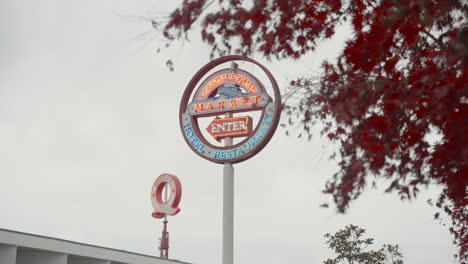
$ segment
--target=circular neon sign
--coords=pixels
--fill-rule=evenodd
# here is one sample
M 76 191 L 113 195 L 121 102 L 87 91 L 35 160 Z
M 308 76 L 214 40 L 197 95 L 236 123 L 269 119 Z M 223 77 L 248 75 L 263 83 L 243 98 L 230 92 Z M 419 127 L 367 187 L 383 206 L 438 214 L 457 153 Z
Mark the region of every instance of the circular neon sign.
M 188 84 L 181 101 L 179 113 L 180 126 L 185 140 L 192 150 L 200 156 L 215 163 L 239 163 L 252 157 L 265 147 L 272 137 L 278 125 L 280 114 L 281 98 L 278 85 L 272 74 L 262 65 L 256 61 L 246 57 L 233 55 L 219 58 L 208 63 L 197 72 Z M 265 73 L 269 80 L 269 86 L 273 92 L 273 95 L 268 94 L 264 86 L 255 76 L 244 70 L 233 67 L 220 70 L 203 79 L 208 72 L 221 64 L 235 61 L 246 61 L 256 65 Z M 199 118 L 215 116 L 206 129 L 209 135 L 219 142 L 223 139 L 230 138 L 242 138 L 236 144 L 225 146 L 218 146 L 210 143 L 201 132 Z M 261 112 L 254 128 L 253 124 L 253 118 L 242 113 L 255 111 Z M 225 114 L 225 118 L 219 116 Z

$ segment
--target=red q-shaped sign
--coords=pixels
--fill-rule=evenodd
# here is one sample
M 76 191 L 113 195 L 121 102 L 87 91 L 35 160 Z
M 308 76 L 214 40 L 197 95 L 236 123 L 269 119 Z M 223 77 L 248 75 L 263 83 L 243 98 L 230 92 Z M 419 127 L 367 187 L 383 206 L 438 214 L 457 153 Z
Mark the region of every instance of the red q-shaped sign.
M 164 215 L 173 215 L 177 214 L 181 210 L 178 206 L 181 198 L 182 190 L 180 182 L 178 178 L 174 175 L 163 173 L 156 179 L 152 187 L 151 194 L 151 200 L 154 211 L 152 214 L 153 217 L 158 219 L 164 217 Z M 169 198 L 165 202 L 162 197 L 163 193 L 163 188 L 167 185 L 168 190 L 169 194 Z

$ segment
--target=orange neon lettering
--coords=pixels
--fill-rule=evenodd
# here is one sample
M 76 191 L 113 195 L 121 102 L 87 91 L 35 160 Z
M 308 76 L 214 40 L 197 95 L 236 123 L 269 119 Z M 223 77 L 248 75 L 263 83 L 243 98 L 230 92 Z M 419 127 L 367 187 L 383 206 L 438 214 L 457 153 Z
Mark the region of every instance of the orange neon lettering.
M 252 97 L 253 99 L 253 105 L 255 105 L 259 103 L 259 100 L 260 96 L 256 95 L 258 96 L 254 96 Z
M 230 107 L 236 107 L 237 106 L 235 100 L 236 99 L 231 99 L 230 102 Z
M 195 112 L 201 112 L 205 109 L 203 109 L 203 104 L 195 104 Z
M 244 86 L 245 86 L 245 78 L 241 76 L 240 75 L 237 79 L 238 83 Z
M 242 104 L 245 106 L 249 105 L 248 104 L 248 97 L 243 97 L 242 100 Z
M 200 96 L 203 97 L 207 94 L 209 89 L 208 85 L 206 86 L 202 89 L 202 94 L 201 92 Z
M 212 79 L 203 87 L 199 96 L 199 98 L 206 98 L 212 89 L 228 81 L 234 81 L 245 87 L 248 92 L 251 93 L 256 93 L 258 89 L 255 85 L 248 77 L 238 73 L 226 73 L 219 75 Z
M 248 89 L 250 93 L 255 93 L 257 91 L 257 87 L 256 89 L 255 85 L 251 84 L 251 85 Z
M 255 93 L 257 89 L 256 88 L 254 84 L 247 78 L 243 76 L 239 76 L 237 80 L 237 81 L 245 87 L 246 87 L 249 92 L 251 93 Z
M 224 107 L 224 101 L 219 101 L 218 104 L 218 108 L 220 109 L 224 109 L 225 105 Z
M 213 106 L 211 102 L 210 101 L 207 105 L 207 110 L 212 110 L 213 108 Z

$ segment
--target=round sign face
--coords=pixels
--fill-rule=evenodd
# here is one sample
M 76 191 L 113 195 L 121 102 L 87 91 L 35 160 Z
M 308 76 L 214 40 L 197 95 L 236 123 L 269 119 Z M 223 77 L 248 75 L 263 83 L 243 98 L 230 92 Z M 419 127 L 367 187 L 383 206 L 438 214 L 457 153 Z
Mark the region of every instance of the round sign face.
M 210 62 L 200 69 L 191 80 L 186 88 L 181 102 L 179 114 L 181 130 L 187 143 L 196 154 L 215 163 L 239 163 L 252 157 L 265 147 L 273 135 L 278 125 L 280 114 L 281 97 L 277 83 L 273 76 L 264 66 L 252 59 L 234 55 L 219 58 Z M 268 88 L 274 93 L 269 95 L 262 83 L 254 76 L 245 70 L 238 69 L 233 62 L 230 68 L 222 69 L 206 77 L 205 76 L 210 70 L 222 64 L 236 61 L 246 61 L 256 65 L 265 73 L 269 80 Z M 220 143 L 224 139 L 225 146 L 211 144 L 202 133 L 203 129 L 215 140 Z M 199 118 L 213 118 L 207 127 L 200 127 Z M 256 121 L 248 113 L 260 112 Z M 232 138 L 240 138 L 239 142 L 232 144 Z
M 178 178 L 174 175 L 164 173 L 159 176 L 155 181 L 152 187 L 151 192 L 151 200 L 154 211 L 151 215 L 155 218 L 161 218 L 167 215 L 173 215 L 177 214 L 181 210 L 178 206 L 181 198 L 182 190 L 180 182 Z M 163 190 L 165 186 L 168 190 L 169 196 L 166 200 L 162 198 L 163 196 Z

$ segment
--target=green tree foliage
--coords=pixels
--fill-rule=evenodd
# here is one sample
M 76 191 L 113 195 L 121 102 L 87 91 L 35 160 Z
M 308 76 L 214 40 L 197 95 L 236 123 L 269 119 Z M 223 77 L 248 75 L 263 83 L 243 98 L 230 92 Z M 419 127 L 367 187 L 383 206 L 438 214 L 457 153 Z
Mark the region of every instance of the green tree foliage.
M 325 233 L 326 245 L 335 252 L 336 256 L 335 258 L 330 258 L 324 261 L 324 264 L 403 264 L 403 255 L 399 250 L 399 246 L 397 245 L 384 244 L 379 250 L 370 250 L 367 248 L 373 244 L 373 238 L 364 238 L 365 230 L 355 225 L 349 225 L 334 234 Z

